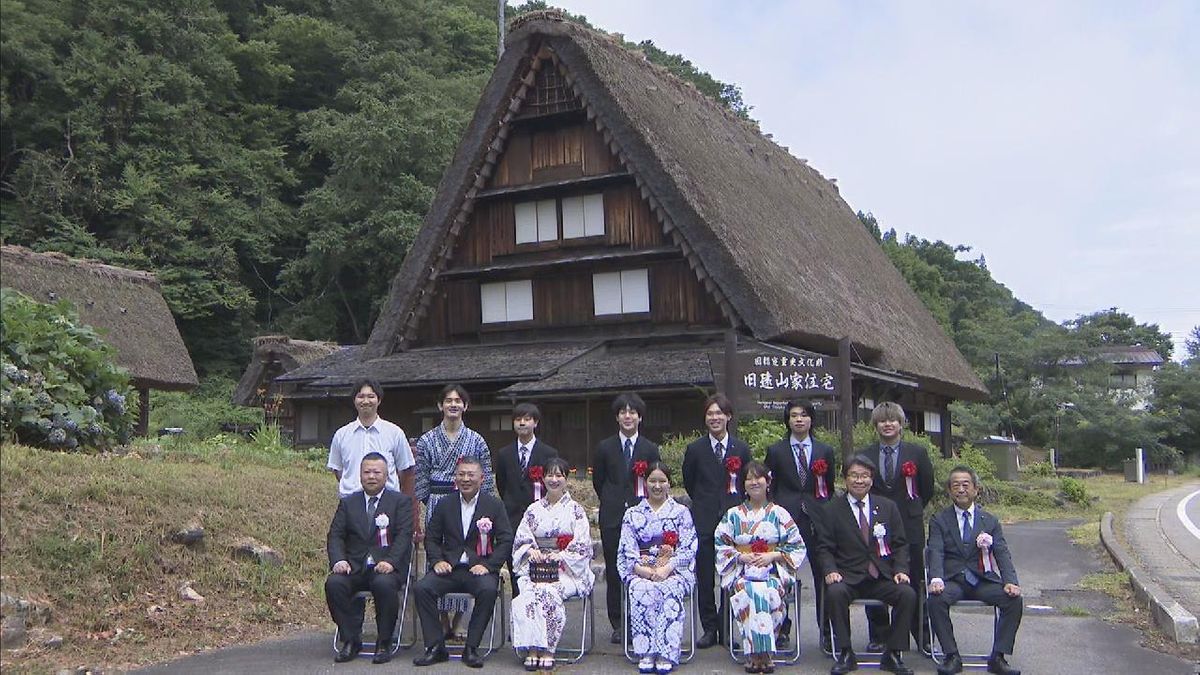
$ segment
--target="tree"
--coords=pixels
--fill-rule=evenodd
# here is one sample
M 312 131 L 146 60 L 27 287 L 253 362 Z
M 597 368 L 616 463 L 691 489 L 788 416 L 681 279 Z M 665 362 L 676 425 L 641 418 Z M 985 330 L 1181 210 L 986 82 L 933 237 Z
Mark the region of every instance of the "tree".
M 1170 360 L 1173 352 L 1173 344 L 1169 334 L 1163 333 L 1156 324 L 1138 324 L 1134 318 L 1114 307 L 1087 315 L 1080 316 L 1064 323 L 1068 329 L 1077 332 L 1089 347 L 1128 346 L 1139 344 L 1157 351 L 1164 360 Z

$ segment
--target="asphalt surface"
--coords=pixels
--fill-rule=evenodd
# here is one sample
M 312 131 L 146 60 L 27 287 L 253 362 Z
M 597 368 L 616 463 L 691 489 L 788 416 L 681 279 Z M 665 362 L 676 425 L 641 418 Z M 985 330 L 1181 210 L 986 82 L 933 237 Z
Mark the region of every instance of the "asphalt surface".
M 1124 533 L 1130 549 L 1151 578 L 1193 615 L 1200 616 L 1200 483 L 1193 483 L 1177 489 L 1161 492 L 1141 499 L 1130 508 L 1124 518 Z
M 1040 521 L 1009 526 L 1006 530 L 1026 598 L 1026 610 L 1011 664 L 1028 675 L 1093 675 L 1097 673 L 1184 675 L 1200 675 L 1200 666 L 1139 646 L 1140 634 L 1136 629 L 1102 620 L 1110 604 L 1103 595 L 1074 588 L 1081 577 L 1090 572 L 1109 569 L 1096 553 L 1071 545 L 1065 531 L 1074 521 Z M 420 649 L 401 651 L 390 665 L 373 666 L 367 658 L 348 664 L 332 664 L 331 630 L 320 632 L 306 632 L 284 639 L 205 653 L 143 669 L 142 673 L 369 673 L 406 671 L 433 674 L 471 672 L 457 662 L 417 670 L 410 662 Z M 620 646 L 607 643 L 610 631 L 602 606 L 602 574 L 596 589 L 597 648 L 576 666 L 559 666 L 559 672 L 598 673 L 632 673 L 637 669 L 620 655 Z M 800 615 L 802 655 L 797 665 L 777 668 L 780 673 L 827 673 L 832 662 L 818 650 L 811 591 L 806 588 Z M 962 650 L 987 652 L 990 648 L 991 614 L 974 610 L 962 610 L 954 613 L 957 634 Z M 716 673 L 743 672 L 723 648 L 699 651 L 695 659 L 677 670 L 681 673 Z M 491 656 L 482 672 L 525 672 L 510 646 L 506 645 Z M 562 646 L 577 642 L 580 635 L 580 604 L 568 604 L 568 624 Z M 905 660 L 918 673 L 935 673 L 933 661 L 911 651 Z M 860 611 L 853 610 L 855 644 L 861 649 L 866 627 Z M 812 579 L 805 569 L 799 578 Z

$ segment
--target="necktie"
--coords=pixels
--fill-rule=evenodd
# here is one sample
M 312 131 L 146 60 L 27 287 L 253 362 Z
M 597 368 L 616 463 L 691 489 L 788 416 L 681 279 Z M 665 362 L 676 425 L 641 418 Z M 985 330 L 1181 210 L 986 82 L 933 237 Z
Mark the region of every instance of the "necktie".
M 970 511 L 963 511 L 962 540 L 965 547 L 973 548 L 973 544 Z M 968 568 L 964 568 L 964 578 L 969 585 L 974 586 L 978 583 L 978 576 Z
M 379 499 L 376 495 L 369 498 L 367 508 L 368 523 L 369 529 L 374 529 L 374 521 L 377 509 Z
M 802 486 L 806 485 L 808 480 L 808 469 L 803 446 L 799 444 L 793 444 L 793 449 L 795 454 L 797 470 L 801 485 Z
M 628 468 L 632 467 L 632 454 L 633 447 L 632 440 L 627 438 L 624 443 L 624 448 L 625 460 Z
M 716 456 L 719 462 L 724 460 L 724 452 L 725 448 L 723 443 L 718 441 L 715 445 L 714 448 Z
M 528 469 L 529 451 L 529 447 L 524 445 L 520 447 L 520 462 L 523 470 Z
M 865 512 L 865 503 L 859 499 L 856 503 L 858 510 L 858 520 L 860 535 L 864 543 L 870 547 L 870 537 L 868 521 Z M 879 572 L 873 561 L 869 561 L 868 566 L 868 572 L 872 578 L 879 578 Z
M 884 482 L 890 484 L 892 480 L 894 469 L 894 448 L 886 445 L 883 449 L 884 456 L 883 467 L 883 476 Z

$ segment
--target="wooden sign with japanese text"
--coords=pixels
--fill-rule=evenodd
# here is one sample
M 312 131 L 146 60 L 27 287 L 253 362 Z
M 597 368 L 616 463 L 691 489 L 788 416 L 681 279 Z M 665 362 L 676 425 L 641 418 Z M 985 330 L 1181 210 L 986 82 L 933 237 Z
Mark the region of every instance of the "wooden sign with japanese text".
M 738 351 L 734 361 L 733 382 L 726 385 L 724 354 L 715 352 L 709 354 L 716 387 L 730 396 L 739 412 L 761 411 L 766 412 L 781 412 L 786 402 L 792 399 L 829 399 L 838 396 L 840 385 L 837 375 L 837 357 L 812 353 L 788 352 L 766 349 L 761 349 L 750 352 L 743 349 Z

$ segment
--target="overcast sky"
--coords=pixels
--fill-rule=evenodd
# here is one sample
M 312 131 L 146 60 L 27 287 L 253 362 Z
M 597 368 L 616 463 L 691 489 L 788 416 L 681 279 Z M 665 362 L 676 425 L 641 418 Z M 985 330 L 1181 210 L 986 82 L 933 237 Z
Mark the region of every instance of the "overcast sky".
M 738 85 L 765 133 L 828 177 L 836 178 L 842 195 L 854 209 L 872 212 L 886 229 L 973 247 L 970 257 L 984 255 L 994 277 L 1055 322 L 1114 306 L 1173 335 L 1178 359 L 1185 335 L 1200 322 L 1200 21 L 1200 2 L 1099 2 L 917 2 L 752 2 L 696 0 L 559 0 L 554 3 L 632 41 L 650 39 L 668 52 L 680 53 L 719 80 Z

